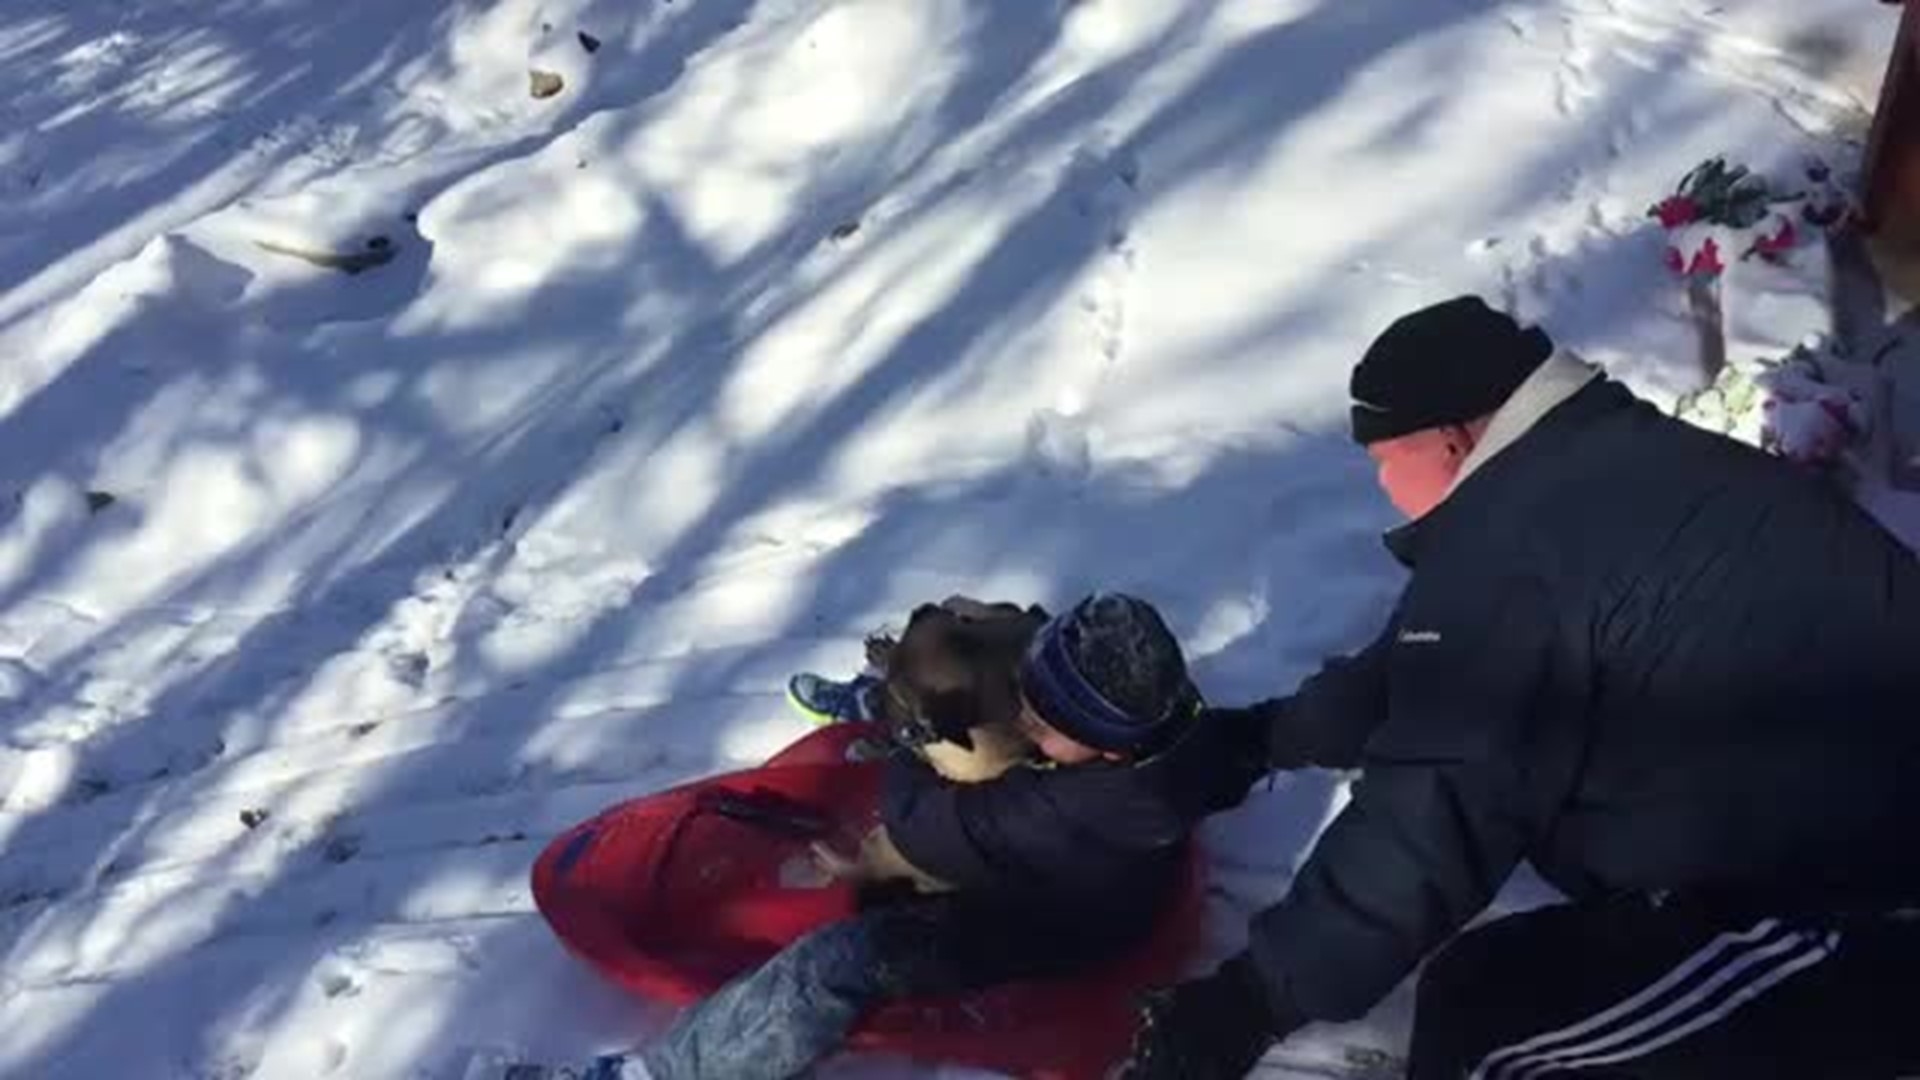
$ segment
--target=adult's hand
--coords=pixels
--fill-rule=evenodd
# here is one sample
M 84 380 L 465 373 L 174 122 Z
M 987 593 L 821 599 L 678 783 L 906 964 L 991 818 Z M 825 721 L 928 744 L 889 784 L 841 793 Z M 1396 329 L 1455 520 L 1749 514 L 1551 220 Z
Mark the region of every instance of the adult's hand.
M 1152 993 L 1142 1007 L 1129 1057 L 1116 1073 L 1116 1080 L 1243 1080 L 1278 1037 L 1263 988 L 1249 960 L 1240 956 L 1225 963 L 1211 976 Z
M 1215 733 L 1207 742 L 1215 759 L 1210 766 L 1218 774 L 1234 776 L 1245 792 L 1272 774 L 1274 767 L 1270 759 L 1270 730 L 1285 701 L 1277 700 L 1259 706 L 1236 708 L 1209 707 L 1201 711 L 1195 721 L 1198 726 L 1212 729 Z

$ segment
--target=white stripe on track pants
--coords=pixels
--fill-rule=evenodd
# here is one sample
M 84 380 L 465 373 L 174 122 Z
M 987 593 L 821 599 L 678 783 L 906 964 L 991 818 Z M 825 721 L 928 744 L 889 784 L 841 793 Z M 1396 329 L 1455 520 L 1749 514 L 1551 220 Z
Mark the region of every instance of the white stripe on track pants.
M 1460 936 L 1428 964 L 1419 986 L 1410 1080 L 1594 1080 L 1600 1078 L 1699 1080 L 1885 1080 L 1920 1073 L 1920 920 L 1882 916 L 1841 919 L 1733 918 L 1682 902 L 1663 905 L 1635 898 L 1586 905 L 1563 905 L 1496 920 Z

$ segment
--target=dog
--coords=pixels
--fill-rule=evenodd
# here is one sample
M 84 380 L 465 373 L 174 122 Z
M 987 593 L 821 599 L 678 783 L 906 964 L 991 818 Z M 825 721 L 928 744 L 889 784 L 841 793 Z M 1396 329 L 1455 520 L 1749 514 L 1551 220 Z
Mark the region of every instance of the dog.
M 959 784 L 981 784 L 1036 762 L 1036 748 L 1016 723 L 1021 707 L 1017 672 L 1028 643 L 1048 617 L 1044 609 L 951 596 L 939 604 L 917 607 L 900 639 L 878 634 L 866 641 L 869 663 L 884 676 L 884 717 L 897 742 L 907 746 L 942 777 Z M 910 864 L 880 825 L 868 833 L 852 857 L 816 844 L 816 856 L 833 877 L 863 884 L 907 882 L 919 893 L 951 892 L 952 886 Z

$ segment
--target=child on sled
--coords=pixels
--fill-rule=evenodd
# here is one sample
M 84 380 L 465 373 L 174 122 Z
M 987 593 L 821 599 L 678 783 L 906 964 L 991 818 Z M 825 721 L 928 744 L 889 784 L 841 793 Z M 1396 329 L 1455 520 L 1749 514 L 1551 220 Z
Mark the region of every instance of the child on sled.
M 1252 778 L 1222 773 L 1221 733 L 1197 721 L 1201 703 L 1179 647 L 1154 607 L 1134 597 L 1106 592 L 1089 597 L 1058 617 L 1001 605 L 923 607 L 898 643 L 886 642 L 875 658 L 886 671 L 865 706 L 906 744 L 888 760 L 880 828 L 855 852 L 820 852 L 832 872 L 867 886 L 860 915 L 814 931 L 682 1015 L 659 1040 L 622 1059 L 603 1059 L 603 1076 L 623 1080 L 780 1080 L 801 1075 L 835 1050 L 868 1010 L 897 999 L 966 993 L 1008 981 L 1071 975 L 1130 951 L 1148 937 L 1176 895 L 1191 831 L 1201 819 L 1238 801 Z

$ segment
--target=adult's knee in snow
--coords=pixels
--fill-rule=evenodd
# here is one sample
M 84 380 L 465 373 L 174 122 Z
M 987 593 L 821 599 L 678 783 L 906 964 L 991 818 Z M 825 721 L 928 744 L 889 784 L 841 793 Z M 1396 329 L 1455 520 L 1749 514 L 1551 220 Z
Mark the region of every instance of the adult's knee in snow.
M 1445 1008 L 1473 994 L 1484 978 L 1493 949 L 1482 930 L 1473 930 L 1459 935 L 1429 958 L 1420 972 L 1416 984 L 1416 1007 L 1422 1013 Z
M 1423 1024 L 1436 1015 L 1455 1018 L 1484 1010 L 1504 991 L 1524 991 L 1516 972 L 1516 965 L 1525 963 L 1529 954 L 1536 952 L 1543 946 L 1534 930 L 1534 920 L 1521 916 L 1509 916 L 1480 925 L 1457 936 L 1428 959 L 1416 983 L 1416 1008 Z
M 1500 972 L 1508 935 L 1495 923 L 1462 934 L 1432 956 L 1422 969 L 1416 984 L 1416 1011 L 1409 1067 L 1409 1080 L 1460 1080 L 1492 1048 L 1495 1024 L 1489 1017 L 1499 1008 L 1491 999 L 1505 989 Z

